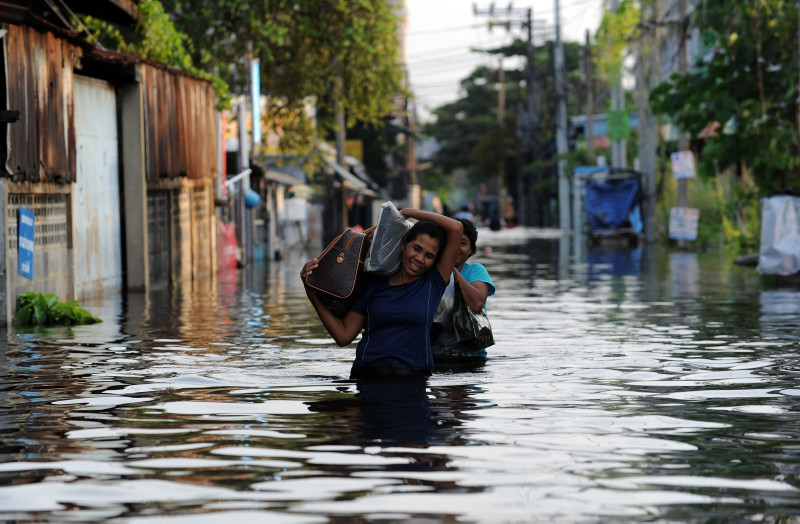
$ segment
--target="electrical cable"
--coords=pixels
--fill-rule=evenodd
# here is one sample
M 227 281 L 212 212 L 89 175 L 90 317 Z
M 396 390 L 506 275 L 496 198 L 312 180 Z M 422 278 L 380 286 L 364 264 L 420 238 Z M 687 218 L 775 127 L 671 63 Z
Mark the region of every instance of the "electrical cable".
M 45 0 L 46 3 L 67 28 L 71 30 L 73 28 L 69 22 L 63 15 L 57 6 L 50 0 Z
M 76 22 L 87 36 L 91 39 L 92 35 L 90 30 L 88 28 L 77 15 L 68 5 L 65 0 L 59 0 L 59 1 L 67 11 L 75 22 Z M 106 50 L 99 41 L 93 43 L 102 50 Z

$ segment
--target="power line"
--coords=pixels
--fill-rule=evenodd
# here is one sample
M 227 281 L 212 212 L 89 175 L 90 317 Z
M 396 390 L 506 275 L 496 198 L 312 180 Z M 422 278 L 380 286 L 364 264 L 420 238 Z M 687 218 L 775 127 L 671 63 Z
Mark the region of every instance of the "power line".
M 407 64 L 412 64 L 416 65 L 429 63 L 434 62 L 451 62 L 454 58 L 461 57 L 469 58 L 475 54 L 470 51 L 448 55 L 444 55 L 440 57 L 430 58 L 422 60 L 411 60 L 407 61 Z
M 444 71 L 448 71 L 473 65 L 479 65 L 488 61 L 487 57 L 474 57 L 474 58 L 455 61 L 447 61 L 429 64 L 421 67 L 415 67 L 413 70 L 418 73 L 423 72 L 421 73 Z
M 416 36 L 428 34 L 436 34 L 450 32 L 455 32 L 468 30 L 485 27 L 485 24 L 474 24 L 467 26 L 461 26 L 448 28 L 434 29 L 422 30 L 410 32 L 406 32 L 406 36 Z

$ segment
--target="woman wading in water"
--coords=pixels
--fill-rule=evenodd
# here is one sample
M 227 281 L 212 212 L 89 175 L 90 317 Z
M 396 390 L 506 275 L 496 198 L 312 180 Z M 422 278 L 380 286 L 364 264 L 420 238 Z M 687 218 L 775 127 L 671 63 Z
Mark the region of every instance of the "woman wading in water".
M 461 222 L 442 215 L 410 208 L 399 211 L 404 218 L 418 220 L 403 237 L 400 268 L 389 277 L 369 276 L 364 291 L 343 318 L 337 317 L 326 308 L 307 285 L 306 293 L 324 326 L 339 346 L 349 345 L 363 331 L 350 374 L 350 379 L 425 377 L 430 375 L 434 366 L 429 334 L 436 310 L 457 260 L 463 229 Z M 305 263 L 301 271 L 303 281 L 318 265 L 318 260 L 314 258 Z
M 464 348 L 457 341 L 452 318 L 454 282 L 457 281 L 461 293 L 467 306 L 475 312 L 485 308 L 487 298 L 495 293 L 495 287 L 489 273 L 481 263 L 467 263 L 468 259 L 476 253 L 478 233 L 474 224 L 466 219 L 457 219 L 463 224 L 463 234 L 460 240 L 459 253 L 455 266 L 456 270 L 445 291 L 438 307 L 431 332 L 432 351 L 437 369 L 447 369 L 451 370 L 470 369 L 484 364 L 487 356 L 486 348 L 474 349 Z

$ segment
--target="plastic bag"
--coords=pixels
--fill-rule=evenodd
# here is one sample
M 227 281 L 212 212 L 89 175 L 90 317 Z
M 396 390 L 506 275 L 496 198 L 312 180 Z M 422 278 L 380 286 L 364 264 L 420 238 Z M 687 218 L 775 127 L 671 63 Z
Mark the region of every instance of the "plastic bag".
M 388 277 L 399 269 L 401 261 L 402 241 L 403 237 L 411 225 L 400 213 L 391 201 L 387 201 L 382 206 L 374 233 L 370 249 L 364 264 L 364 271 Z
M 800 272 L 800 198 L 786 195 L 769 197 L 761 200 L 762 210 L 761 240 L 759 258 L 757 270 L 760 274 L 775 274 L 783 276 L 788 276 Z
M 466 303 L 464 299 L 457 281 L 454 283 L 454 297 L 452 313 L 453 326 L 459 346 L 464 349 L 483 349 L 491 346 L 495 344 L 491 327 L 487 313 L 483 309 L 478 312 L 473 311 Z

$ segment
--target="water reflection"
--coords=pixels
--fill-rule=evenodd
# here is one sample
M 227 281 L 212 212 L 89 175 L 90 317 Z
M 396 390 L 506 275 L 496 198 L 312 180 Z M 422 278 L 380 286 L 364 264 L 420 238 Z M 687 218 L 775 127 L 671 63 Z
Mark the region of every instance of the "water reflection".
M 799 291 L 768 286 L 751 270 L 736 266 L 719 254 L 658 252 L 649 248 L 564 250 L 559 234 L 519 230 L 480 233 L 477 260 L 488 267 L 498 288 L 488 305 L 497 343 L 483 368 L 434 374 L 426 382 L 356 383 L 347 380 L 354 349 L 335 347 L 305 299 L 292 257 L 220 276 L 217 282 L 88 304 L 106 320 L 97 326 L 23 333 L 5 332 L 8 343 L 0 358 L 0 520 L 56 521 L 241 520 L 292 522 L 398 520 L 459 521 L 777 520 L 800 514 L 797 453 Z
M 359 381 L 355 384 L 356 392 L 307 403 L 312 411 L 325 414 L 330 417 L 333 425 L 339 424 L 349 428 L 348 432 L 337 431 L 341 443 L 356 444 L 366 447 L 374 445 L 424 446 L 431 445 L 464 444 L 465 438 L 459 431 L 462 425 L 461 419 L 467 411 L 475 410 L 483 404 L 471 398 L 470 394 L 481 389 L 467 385 L 456 385 L 445 387 L 429 387 L 426 379 L 408 379 L 410 380 Z

